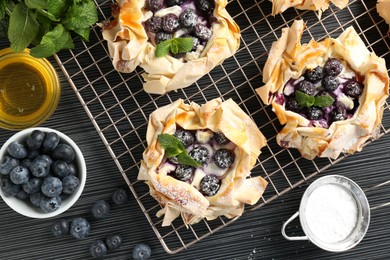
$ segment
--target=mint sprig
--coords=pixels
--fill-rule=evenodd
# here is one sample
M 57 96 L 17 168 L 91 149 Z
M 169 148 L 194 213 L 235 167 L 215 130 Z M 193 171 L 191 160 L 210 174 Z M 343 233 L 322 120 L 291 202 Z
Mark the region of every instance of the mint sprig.
M 313 97 L 301 91 L 297 90 L 295 93 L 295 99 L 298 103 L 300 106 L 309 108 L 310 107 L 314 106 L 318 107 L 323 108 L 327 107 L 333 104 L 334 100 L 334 98 L 327 94 L 320 96 Z
M 157 58 L 162 57 L 169 54 L 171 52 L 172 54 L 185 53 L 191 51 L 193 47 L 193 39 L 190 37 L 187 37 L 183 38 L 174 38 L 166 40 L 161 42 L 157 45 L 155 55 Z
M 199 167 L 201 164 L 193 159 L 186 151 L 185 147 L 184 146 L 179 139 L 172 135 L 168 134 L 161 134 L 159 135 L 158 136 L 158 142 L 160 145 L 165 151 L 165 156 L 168 158 L 177 157 L 177 159 L 180 164 L 187 165 L 195 167 Z

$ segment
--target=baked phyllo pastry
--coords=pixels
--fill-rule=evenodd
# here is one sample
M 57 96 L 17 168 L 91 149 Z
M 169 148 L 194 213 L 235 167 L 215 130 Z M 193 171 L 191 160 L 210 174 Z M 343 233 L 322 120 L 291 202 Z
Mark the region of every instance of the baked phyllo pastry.
M 239 216 L 243 213 L 245 204 L 253 205 L 260 199 L 267 184 L 263 177 L 249 177 L 260 153 L 260 149 L 266 145 L 266 140 L 256 125 L 246 113 L 231 99 L 224 102 L 219 98 L 207 102 L 201 106 L 195 103 L 186 104 L 180 99 L 171 104 L 157 109 L 150 115 L 146 137 L 148 146 L 144 152 L 138 177 L 149 185 L 151 195 L 158 201 L 162 208 L 157 214 L 158 217 L 164 215 L 162 226 L 170 225 L 172 221 L 181 215 L 183 221 L 187 225 L 196 223 L 204 218 L 211 220 L 223 215 L 229 218 Z
M 227 4 L 227 0 L 117 0 L 117 4 L 113 6 L 113 20 L 101 23 L 104 38 L 108 43 L 109 53 L 113 60 L 114 67 L 121 72 L 133 72 L 137 66 L 143 67 L 144 90 L 149 93 L 161 94 L 189 86 L 220 64 L 227 58 L 233 55 L 239 47 L 240 39 L 240 29 L 227 12 L 225 8 Z
M 272 12 L 272 16 L 273 15 L 279 14 L 283 12 L 287 9 L 291 7 L 302 10 L 308 10 L 319 11 L 319 12 L 321 16 L 321 13 L 329 8 L 330 3 L 332 3 L 336 6 L 341 9 L 345 8 L 348 4 L 349 0 L 271 0 L 273 4 Z
M 312 40 L 306 44 L 299 43 L 304 29 L 304 24 L 301 20 L 294 22 L 291 28 L 283 28 L 281 37 L 273 43 L 263 71 L 263 81 L 266 85 L 256 90 L 263 102 L 271 105 L 279 120 L 284 127 L 277 135 L 277 143 L 284 148 L 297 148 L 305 158 L 311 159 L 316 156 L 323 157 L 337 158 L 341 153 L 353 153 L 360 150 L 367 139 L 377 137 L 383 113 L 383 106 L 389 94 L 389 80 L 384 60 L 368 50 L 353 28 L 349 27 L 336 39 L 328 38 L 320 42 Z
M 377 9 L 378 14 L 384 19 L 389 26 L 390 26 L 390 5 L 390 0 L 378 0 L 376 7 Z M 390 34 L 390 27 L 388 33 Z

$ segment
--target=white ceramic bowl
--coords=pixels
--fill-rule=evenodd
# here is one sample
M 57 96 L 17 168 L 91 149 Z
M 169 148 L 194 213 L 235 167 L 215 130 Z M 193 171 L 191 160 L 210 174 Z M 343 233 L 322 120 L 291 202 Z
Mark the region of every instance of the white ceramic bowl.
M 29 128 L 21 131 L 15 134 L 4 143 L 0 150 L 0 159 L 8 154 L 7 149 L 8 146 L 11 142 L 16 141 L 24 142 L 28 137 L 34 130 L 40 130 L 45 133 L 52 132 L 57 133 L 60 138 L 60 142 L 70 145 L 73 149 L 75 153 L 75 163 L 77 166 L 78 172 L 78 176 L 77 176 L 80 180 L 80 184 L 76 192 L 75 192 L 66 199 L 62 201 L 61 205 L 56 211 L 52 212 L 43 212 L 40 208 L 33 206 L 27 198 L 26 202 L 15 197 L 6 196 L 0 188 L 0 195 L 2 198 L 8 205 L 10 207 L 17 212 L 25 216 L 33 218 L 48 218 L 56 216 L 64 212 L 68 209 L 77 201 L 81 194 L 84 188 L 87 174 L 85 161 L 83 155 L 81 151 L 74 141 L 64 134 L 56 130 L 48 128 L 42 127 L 36 127 L 34 128 Z M 0 180 L 2 176 L 0 173 Z

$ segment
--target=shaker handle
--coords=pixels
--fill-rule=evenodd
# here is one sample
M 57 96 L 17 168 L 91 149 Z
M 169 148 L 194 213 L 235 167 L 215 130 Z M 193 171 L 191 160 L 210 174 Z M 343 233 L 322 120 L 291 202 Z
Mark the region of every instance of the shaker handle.
M 288 236 L 285 231 L 286 226 L 299 215 L 299 211 L 298 211 L 293 215 L 283 224 L 282 229 L 281 231 L 284 238 L 291 241 L 304 240 L 308 240 L 307 236 L 303 236 L 293 237 Z

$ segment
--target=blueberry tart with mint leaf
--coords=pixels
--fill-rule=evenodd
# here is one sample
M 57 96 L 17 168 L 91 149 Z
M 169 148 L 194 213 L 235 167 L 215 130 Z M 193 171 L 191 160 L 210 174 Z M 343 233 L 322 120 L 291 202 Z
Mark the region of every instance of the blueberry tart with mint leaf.
M 112 7 L 113 19 L 101 22 L 103 38 L 107 41 L 109 52 L 116 70 L 128 73 L 134 71 L 138 65 L 146 71 L 142 74 L 144 81 L 144 90 L 149 93 L 161 94 L 189 86 L 199 79 L 236 52 L 240 42 L 240 29 L 225 9 L 227 0 L 149 0 L 141 1 L 131 0 L 118 1 Z
M 256 125 L 233 100 L 222 101 L 218 98 L 201 105 L 194 103 L 186 104 L 180 99 L 156 110 L 150 115 L 146 137 L 148 146 L 144 152 L 139 173 L 138 179 L 146 182 L 150 189 L 150 194 L 158 201 L 162 208 L 157 214 L 158 217 L 164 216 L 162 225 L 166 226 L 171 224 L 173 220 L 181 216 L 186 225 L 194 224 L 205 218 L 211 220 L 223 215 L 229 218 L 239 216 L 243 213 L 245 204 L 253 205 L 260 199 L 267 183 L 261 176 L 253 177 L 249 176 L 260 153 L 260 149 L 266 145 L 266 140 Z
M 336 158 L 342 153 L 351 154 L 362 149 L 364 143 L 370 138 L 374 138 L 378 136 L 383 113 L 383 107 L 389 94 L 389 80 L 384 59 L 369 51 L 352 26 L 348 28 L 336 38 L 328 38 L 319 42 L 313 40 L 306 44 L 299 43 L 304 29 L 304 24 L 302 20 L 296 20 L 290 28 L 283 28 L 281 37 L 273 44 L 263 71 L 263 81 L 265 85 L 256 90 L 265 104 L 271 104 L 280 122 L 285 127 L 277 134 L 277 143 L 284 148 L 297 148 L 305 158 L 312 159 L 317 156 L 322 157 Z
M 272 0 L 273 7 L 272 8 L 272 15 L 274 15 L 279 14 L 283 12 L 287 9 L 293 7 L 300 10 L 309 10 L 318 11 L 320 17 L 322 14 L 322 12 L 328 9 L 331 2 L 333 4 L 340 9 L 344 8 L 348 5 L 349 1 L 350 0 L 308 0 L 304 1 L 300 0 Z

